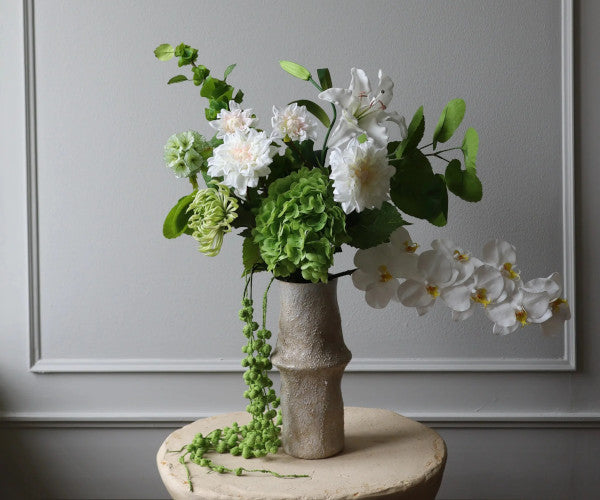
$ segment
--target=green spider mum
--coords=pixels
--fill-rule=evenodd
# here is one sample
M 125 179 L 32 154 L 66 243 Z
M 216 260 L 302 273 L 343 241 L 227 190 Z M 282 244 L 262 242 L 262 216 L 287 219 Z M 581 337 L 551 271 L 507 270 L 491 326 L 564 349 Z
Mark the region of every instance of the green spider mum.
M 252 233 L 254 240 L 259 247 L 261 256 L 275 277 L 286 277 L 297 271 L 301 271 L 302 277 L 311 282 L 328 282 L 328 269 L 332 266 L 335 249 L 348 239 L 345 230 L 345 215 L 340 206 L 334 202 L 329 178 L 320 170 L 303 168 L 286 177 L 276 180 L 270 185 L 267 198 L 263 200 L 256 216 L 256 225 Z
M 230 232 L 232 221 L 237 218 L 238 201 L 230 193 L 229 189 L 223 185 L 216 183 L 216 187 L 212 187 L 198 191 L 187 211 L 194 211 L 187 223 L 193 231 L 192 235 L 199 243 L 199 251 L 209 256 L 216 256 L 221 248 L 224 234 Z

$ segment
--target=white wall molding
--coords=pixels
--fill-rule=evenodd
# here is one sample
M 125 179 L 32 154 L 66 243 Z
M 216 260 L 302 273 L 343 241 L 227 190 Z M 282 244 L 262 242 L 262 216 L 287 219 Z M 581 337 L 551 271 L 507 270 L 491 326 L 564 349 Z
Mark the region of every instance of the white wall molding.
M 218 414 L 228 413 L 224 411 L 201 411 L 196 413 L 185 412 L 179 413 L 136 413 L 114 412 L 101 413 L 97 412 L 7 412 L 0 415 L 0 426 L 83 428 L 108 428 L 112 427 L 139 428 L 156 427 L 177 428 L 201 418 L 205 418 Z M 469 412 L 449 413 L 409 413 L 393 410 L 410 418 L 437 428 L 573 428 L 577 429 L 592 428 L 600 428 L 600 412 L 584 412 L 570 413 L 566 412 L 490 413 Z
M 27 120 L 26 124 L 28 205 L 30 331 L 29 346 L 31 371 L 37 373 L 116 373 L 139 372 L 241 372 L 238 359 L 193 359 L 189 360 L 171 359 L 63 359 L 42 357 L 42 346 L 43 336 L 40 312 L 37 168 L 36 124 L 36 104 L 34 0 L 23 0 L 24 5 L 26 98 Z M 565 281 L 565 295 L 569 298 L 572 310 L 575 311 L 574 218 L 573 111 L 573 0 L 561 0 L 562 126 L 562 156 L 563 274 Z M 552 371 L 572 371 L 576 369 L 575 322 L 573 318 L 565 327 L 563 358 L 488 358 L 439 358 L 395 359 L 357 358 L 348 367 L 348 372 L 370 372 L 421 371 L 425 372 Z
M 32 372 L 45 374 L 54 373 L 203 373 L 218 373 L 243 372 L 239 359 L 233 358 L 205 359 L 110 359 L 40 359 L 31 368 Z M 449 359 L 422 358 L 416 359 L 354 358 L 348 366 L 345 372 L 448 372 L 452 371 L 469 372 L 556 371 L 571 371 L 573 367 L 569 359 L 508 359 L 487 358 L 467 359 L 463 358 Z

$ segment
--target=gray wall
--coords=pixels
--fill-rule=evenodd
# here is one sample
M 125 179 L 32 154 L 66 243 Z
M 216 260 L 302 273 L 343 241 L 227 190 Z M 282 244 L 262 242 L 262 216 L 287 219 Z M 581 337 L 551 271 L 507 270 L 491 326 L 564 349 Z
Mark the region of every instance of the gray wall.
M 479 169 L 486 194 L 481 204 L 451 203 L 451 220 L 442 231 L 419 224 L 413 235 L 423 243 L 447 235 L 477 253 L 488 238 L 503 237 L 517 245 L 522 273 L 530 278 L 559 270 L 564 274 L 576 318 L 558 338 L 546 339 L 533 327 L 499 339 L 482 316 L 454 325 L 442 307 L 423 319 L 397 305 L 382 311 L 370 310 L 348 280 L 339 294 L 345 335 L 354 357 L 343 383 L 347 405 L 389 408 L 431 424 L 446 438 L 450 455 L 440 498 L 592 498 L 599 485 L 594 458 L 600 453 L 599 342 L 595 329 L 598 319 L 595 248 L 600 244 L 593 217 L 597 212 L 598 60 L 600 4 L 591 0 L 575 2 L 572 22 L 570 1 L 342 2 L 124 2 L 39 0 L 0 3 L 0 41 L 4 54 L 0 84 L 0 235 L 0 410 L 4 420 L 0 437 L 11 453 L 1 453 L 0 468 L 14 491 L 54 498 L 165 498 L 152 457 L 165 436 L 184 421 L 243 408 L 241 376 L 237 367 L 240 338 L 236 315 L 241 290 L 239 238 L 229 237 L 220 256 L 212 260 L 199 254 L 191 240 L 164 241 L 159 232 L 166 209 L 188 189 L 161 165 L 162 146 L 171 133 L 191 128 L 209 133 L 197 89 L 183 84 L 166 87 L 165 82 L 177 72 L 176 64 L 156 62 L 151 50 L 160 43 L 185 41 L 201 49 L 201 61 L 217 73 L 233 62 L 239 63 L 229 81 L 245 90 L 247 102 L 267 127 L 271 105 L 315 96 L 310 87 L 283 74 L 276 62 L 282 58 L 331 69 L 335 85 L 347 86 L 350 66 L 362 67 L 374 78 L 380 66 L 396 81 L 394 108 L 409 117 L 424 103 L 429 134 L 445 101 L 460 95 L 467 101 L 466 123 L 480 131 Z M 335 265 L 340 271 L 351 265 L 352 252 L 345 252 Z M 276 330 L 277 301 L 273 293 L 269 320 Z

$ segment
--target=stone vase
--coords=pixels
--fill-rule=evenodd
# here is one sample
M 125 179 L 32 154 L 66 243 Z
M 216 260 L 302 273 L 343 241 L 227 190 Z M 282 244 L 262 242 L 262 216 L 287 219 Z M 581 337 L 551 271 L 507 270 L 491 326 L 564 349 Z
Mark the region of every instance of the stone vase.
M 281 298 L 281 309 L 277 342 L 271 358 L 274 365 L 279 369 L 281 377 L 282 445 L 286 454 L 299 458 L 316 459 L 329 457 L 341 451 L 344 446 L 344 410 L 341 389 L 341 381 L 344 369 L 352 357 L 343 340 L 340 315 L 337 300 L 337 279 L 326 283 L 298 283 L 280 282 Z

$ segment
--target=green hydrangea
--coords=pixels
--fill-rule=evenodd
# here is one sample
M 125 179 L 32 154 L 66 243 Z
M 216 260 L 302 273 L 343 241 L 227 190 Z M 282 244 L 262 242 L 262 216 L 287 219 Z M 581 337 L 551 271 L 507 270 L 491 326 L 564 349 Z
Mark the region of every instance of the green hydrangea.
M 231 196 L 229 188 L 217 183 L 215 187 L 199 190 L 188 209 L 193 212 L 188 221 L 188 225 L 193 231 L 192 235 L 199 243 L 199 251 L 209 256 L 216 256 L 221 248 L 224 234 L 230 232 L 232 221 L 237 218 L 238 201 L 235 197 Z
M 206 158 L 211 155 L 212 149 L 211 143 L 205 139 L 202 135 L 194 131 L 189 131 L 172 135 L 168 140 L 164 149 L 164 159 L 167 165 L 174 173 L 179 178 L 188 177 L 207 167 L 207 162 Z
M 329 178 L 320 170 L 303 168 L 286 177 L 276 180 L 270 185 L 267 196 L 260 205 L 256 218 L 256 226 L 253 230 L 253 238 L 259 247 L 260 253 L 269 270 L 277 277 L 286 277 L 297 271 L 301 271 L 302 277 L 311 282 L 328 282 L 328 269 L 332 266 L 335 249 L 347 240 L 345 229 L 345 214 L 339 205 L 334 202 Z

